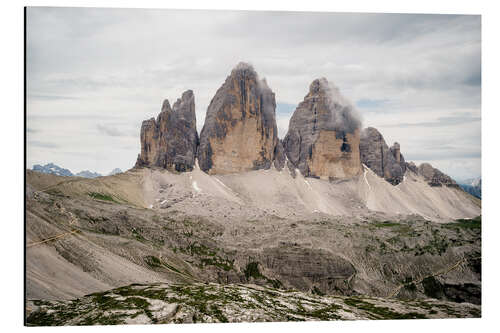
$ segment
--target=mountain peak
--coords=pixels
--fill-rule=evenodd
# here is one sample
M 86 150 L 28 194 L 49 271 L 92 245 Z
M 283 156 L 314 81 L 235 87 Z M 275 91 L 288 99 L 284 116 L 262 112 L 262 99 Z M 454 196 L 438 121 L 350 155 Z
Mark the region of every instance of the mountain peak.
M 51 162 L 41 166 L 43 165 L 36 164 L 34 165 L 32 170 L 34 171 L 61 176 L 73 176 L 73 173 L 68 169 L 63 168 L 58 166 Z
M 252 65 L 248 63 L 244 62 L 240 62 L 232 69 L 231 74 L 231 76 L 240 75 L 251 75 L 257 77 L 257 73 Z
M 110 173 L 109 171 L 108 176 L 114 175 L 116 174 L 123 173 L 123 171 L 119 168 L 114 168 Z
M 275 114 L 276 103 L 274 94 L 265 81 L 259 79 L 258 75 L 251 64 L 240 62 L 231 72 L 213 98 L 207 110 L 205 122 L 200 135 L 200 145 L 198 149 L 198 159 L 202 170 L 211 173 L 231 173 L 261 169 L 267 169 L 271 166 L 278 141 Z
M 196 120 L 194 95 L 192 90 L 187 90 L 182 95 L 174 104 L 172 109 L 167 99 L 163 102 L 162 109 L 156 120 L 153 118 L 143 121 L 140 134 L 141 150 L 136 163 L 136 167 L 153 166 L 165 168 L 171 171 L 189 171 L 193 169 L 195 161 L 196 148 L 198 143 L 198 134 L 196 130 Z

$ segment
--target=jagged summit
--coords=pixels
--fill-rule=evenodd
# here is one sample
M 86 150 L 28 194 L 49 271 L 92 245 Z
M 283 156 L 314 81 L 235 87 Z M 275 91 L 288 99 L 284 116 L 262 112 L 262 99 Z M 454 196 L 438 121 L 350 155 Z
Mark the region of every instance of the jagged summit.
M 192 170 L 195 163 L 195 159 L 198 142 L 198 134 L 196 130 L 196 117 L 195 110 L 194 95 L 191 90 L 187 90 L 182 95 L 174 104 L 172 109 L 168 100 L 164 100 L 161 111 L 156 120 L 153 118 L 143 121 L 141 129 L 141 152 L 138 157 L 136 164 L 139 167 L 145 166 L 166 168 L 171 171 L 187 171 Z
M 436 186 L 440 187 L 441 186 L 454 187 L 458 188 L 459 186 L 453 179 L 436 168 L 432 167 L 432 165 L 428 163 L 423 163 L 418 166 L 418 173 L 423 176 L 430 186 Z
M 60 176 L 74 176 L 74 174 L 68 169 L 63 168 L 58 166 L 53 163 L 48 163 L 44 165 L 36 164 L 34 165 L 32 170 L 35 171 L 43 173 L 52 174 Z
M 376 128 L 368 127 L 361 132 L 360 149 L 361 162 L 367 166 L 379 176 L 383 178 L 390 183 L 394 185 L 398 184 L 403 180 L 403 176 L 406 169 L 406 164 L 400 150 L 400 146 L 397 142 L 390 148 L 389 148 L 380 132 Z
M 284 146 L 288 159 L 294 167 L 299 169 L 303 175 L 328 179 L 347 178 L 360 174 L 361 170 L 361 165 L 359 157 L 359 130 L 361 123 L 352 106 L 340 93 L 336 87 L 329 84 L 325 77 L 313 81 L 309 88 L 309 92 L 298 106 L 290 120 L 288 132 L 284 139 Z
M 161 112 L 166 112 L 171 111 L 171 107 L 168 99 L 165 99 L 162 105 Z
M 217 91 L 208 108 L 203 128 L 200 135 L 200 145 L 198 149 L 198 158 L 200 167 L 203 171 L 213 174 L 235 173 L 252 170 L 269 168 L 273 162 L 275 149 L 278 142 L 275 114 L 276 103 L 274 94 L 265 80 L 261 80 L 252 66 L 245 63 L 239 63 L 231 72 L 223 84 Z
M 158 117 L 143 121 L 141 129 L 141 150 L 136 163 L 136 167 L 158 167 L 178 172 L 193 170 L 196 157 L 201 170 L 209 174 L 229 174 L 269 168 L 273 165 L 278 171 L 287 165 L 293 176 L 298 169 L 303 176 L 330 180 L 352 178 L 362 174 L 363 163 L 377 175 L 393 185 L 401 184 L 407 170 L 423 176 L 431 186 L 458 186 L 451 178 L 428 164 L 417 166 L 404 160 L 400 144 L 396 142 L 389 148 L 380 132 L 371 126 L 361 131 L 362 121 L 353 104 L 341 94 L 340 89 L 324 77 L 317 78 L 310 83 L 308 92 L 291 117 L 287 134 L 283 140 L 278 139 L 276 119 L 276 97 L 265 78 L 261 78 L 251 64 L 241 61 L 231 71 L 212 99 L 207 109 L 204 125 L 198 138 L 196 128 L 196 116 L 193 90 L 187 90 L 171 105 L 168 99 L 164 100 Z

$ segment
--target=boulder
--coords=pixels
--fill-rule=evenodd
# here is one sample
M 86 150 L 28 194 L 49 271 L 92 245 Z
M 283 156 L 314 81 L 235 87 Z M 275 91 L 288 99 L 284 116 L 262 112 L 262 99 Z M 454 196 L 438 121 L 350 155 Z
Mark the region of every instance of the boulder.
M 278 142 L 276 145 L 274 153 L 274 166 L 277 170 L 281 170 L 283 169 L 285 165 L 286 159 L 285 150 L 284 152 L 283 144 L 281 140 L 278 140 Z
M 275 151 L 279 154 L 277 127 L 275 117 L 275 95 L 264 80 L 260 80 L 255 70 L 250 64 L 240 63 L 232 71 L 223 84 L 218 90 L 208 106 L 205 122 L 200 135 L 200 143 L 198 151 L 198 160 L 201 169 L 210 174 L 223 174 L 243 172 L 251 170 L 270 168 L 274 160 Z
M 303 176 L 327 179 L 337 179 L 350 178 L 360 174 L 362 170 L 359 149 L 361 123 L 355 112 L 353 107 L 340 93 L 337 87 L 330 83 L 324 78 L 313 80 L 308 93 L 296 109 L 290 120 L 288 132 L 283 141 L 285 152 L 290 163 L 301 172 Z

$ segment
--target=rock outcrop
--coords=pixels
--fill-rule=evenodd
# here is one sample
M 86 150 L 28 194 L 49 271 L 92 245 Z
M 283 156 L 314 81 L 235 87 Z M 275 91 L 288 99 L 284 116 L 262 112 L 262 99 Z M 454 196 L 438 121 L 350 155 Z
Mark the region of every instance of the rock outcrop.
M 278 141 L 275 147 L 274 156 L 274 166 L 277 170 L 281 170 L 285 167 L 286 157 L 283 145 L 282 140 L 278 140 Z
M 360 150 L 361 162 L 368 167 L 378 175 L 393 185 L 399 184 L 403 179 L 404 173 L 406 169 L 406 164 L 400 150 L 400 145 L 396 142 L 390 149 L 387 145 L 383 137 L 379 131 L 371 126 L 363 130 L 361 134 L 360 145 Z
M 284 148 L 289 162 L 305 176 L 326 179 L 350 178 L 362 172 L 359 149 L 361 122 L 355 114 L 353 107 L 339 92 L 338 88 L 329 84 L 325 78 L 313 80 L 310 86 L 309 92 L 298 106 L 290 120 L 288 133 L 284 139 Z
M 427 181 L 430 186 L 443 186 L 454 187 L 459 188 L 459 185 L 450 177 L 439 170 L 433 167 L 428 163 L 423 163 L 418 166 L 418 173 Z
M 413 162 L 407 163 L 401 153 L 400 144 L 396 142 L 389 148 L 380 132 L 376 129 L 372 127 L 368 127 L 361 132 L 360 148 L 361 162 L 368 167 L 378 175 L 393 185 L 399 184 L 403 179 L 404 174 L 407 170 L 420 175 L 427 181 L 430 186 L 445 186 L 458 188 L 459 186 L 452 178 L 433 167 L 428 163 L 423 163 L 417 167 Z
M 220 174 L 235 173 L 259 169 L 269 169 L 274 160 L 275 150 L 279 154 L 277 127 L 275 117 L 275 95 L 268 86 L 265 80 L 260 80 L 252 66 L 241 62 L 234 68 L 221 87 L 217 91 L 208 108 L 204 125 L 200 135 L 200 145 L 198 151 L 198 160 L 201 169 L 210 174 Z
M 140 139 L 141 141 L 141 151 L 136 163 L 137 167 L 145 166 L 166 168 L 171 171 L 183 172 L 192 170 L 195 163 L 196 152 L 198 143 L 198 135 L 196 129 L 196 121 L 194 95 L 190 89 L 183 93 L 181 98 L 176 101 L 172 108 L 168 100 L 164 101 L 161 111 L 156 120 L 153 118 L 146 120 L 142 123 Z

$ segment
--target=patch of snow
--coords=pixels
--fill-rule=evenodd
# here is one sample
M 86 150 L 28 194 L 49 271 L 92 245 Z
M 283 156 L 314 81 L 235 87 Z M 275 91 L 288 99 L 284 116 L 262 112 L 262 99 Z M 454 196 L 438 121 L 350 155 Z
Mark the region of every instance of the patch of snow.
M 433 220 L 429 217 L 421 213 L 417 213 L 420 215 L 423 217 L 425 217 L 423 218 L 429 221 Z
M 364 175 L 364 179 L 367 185 L 368 185 L 369 191 L 371 191 L 371 187 L 368 181 L 366 176 L 367 172 L 367 169 L 365 165 Z
M 201 193 L 201 190 L 198 186 L 196 181 L 193 181 L 192 184 L 193 189 L 198 193 Z

